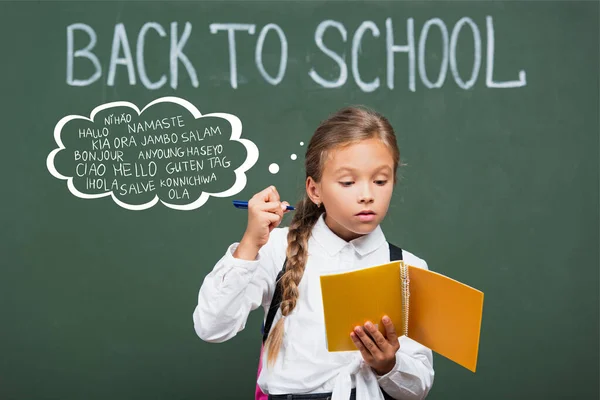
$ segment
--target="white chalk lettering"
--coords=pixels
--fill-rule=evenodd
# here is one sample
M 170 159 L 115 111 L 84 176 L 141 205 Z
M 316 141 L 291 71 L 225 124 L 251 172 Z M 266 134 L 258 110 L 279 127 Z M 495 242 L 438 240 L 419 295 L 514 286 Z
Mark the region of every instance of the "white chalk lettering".
M 331 20 L 326 20 L 319 24 L 315 32 L 314 40 L 320 50 L 334 60 L 339 65 L 340 72 L 337 80 L 333 81 L 329 81 L 320 76 L 313 67 L 309 72 L 309 76 L 317 83 L 323 87 L 328 88 L 334 88 L 343 86 L 346 82 L 348 73 L 347 70 L 347 66 L 343 58 L 338 54 L 326 47 L 323 42 L 323 36 L 326 30 L 330 27 L 336 28 L 340 33 L 345 44 L 347 37 L 347 32 L 343 24 L 339 22 Z
M 97 37 L 95 32 L 89 25 L 81 23 L 76 23 L 68 26 L 67 29 L 67 84 L 73 86 L 86 86 L 91 84 L 98 80 L 101 77 L 102 71 L 99 59 L 91 50 L 95 47 L 97 41 Z M 74 58 L 86 58 L 92 62 L 95 70 L 89 78 L 85 79 L 74 79 Z M 85 48 L 74 51 L 74 32 L 78 30 L 83 31 L 89 36 L 89 43 Z
M 185 189 L 181 192 L 178 191 L 174 189 L 170 189 L 168 193 L 168 195 L 169 199 L 173 200 L 174 199 L 178 200 L 183 199 L 189 199 L 189 193 L 187 189 Z
M 117 137 L 113 140 L 113 144 L 114 148 L 120 148 L 133 147 L 137 146 L 137 143 L 134 136 L 130 136 L 129 138 L 125 136 L 121 136 L 123 137 Z
M 372 82 L 367 83 L 361 80 L 358 64 L 358 54 L 361 47 L 362 37 L 367 29 L 371 31 L 374 37 L 380 37 L 380 32 L 377 26 L 371 21 L 364 21 L 355 32 L 352 44 L 352 71 L 355 82 L 363 92 L 374 92 L 380 85 L 380 81 L 379 77 L 375 78 Z
M 89 164 L 85 163 L 78 163 L 76 166 L 76 172 L 77 176 L 82 177 L 87 175 L 102 176 L 106 173 L 106 166 L 100 162 L 99 164 L 93 163 Z
M 110 86 L 114 86 L 117 65 L 125 65 L 127 68 L 129 83 L 131 85 L 136 85 L 136 80 L 135 73 L 131 51 L 129 45 L 125 28 L 123 24 L 121 23 L 115 25 L 111 53 L 107 83 Z M 121 47 L 124 53 L 124 58 L 119 57 Z
M 226 156 L 222 156 L 224 157 L 212 157 L 208 158 L 209 162 L 210 162 L 211 168 L 221 167 L 222 168 L 229 168 L 229 167 L 231 163 L 230 161 L 226 161 Z
M 180 40 L 178 40 L 178 27 L 177 22 L 171 22 L 171 39 L 170 56 L 171 86 L 175 90 L 178 85 L 178 61 L 181 61 L 185 67 L 190 77 L 193 87 L 197 88 L 199 84 L 196 72 L 188 57 L 183 52 L 183 48 L 187 42 L 191 34 L 192 26 L 189 22 L 185 23 L 184 31 Z
M 105 192 L 110 190 L 107 185 L 107 182 L 106 178 L 92 178 L 86 177 L 85 179 L 86 185 L 86 189 L 99 190 L 105 191 Z
M 448 43 L 449 41 L 447 28 L 442 20 L 438 18 L 434 18 L 427 21 L 421 31 L 418 47 L 418 63 L 419 73 L 422 81 L 427 88 L 440 88 L 444 83 L 446 77 L 448 65 Z M 442 47 L 443 54 L 440 67 L 440 71 L 436 83 L 431 82 L 427 76 L 425 65 L 425 55 L 426 43 L 429 30 L 432 25 L 435 25 L 439 27 L 442 37 L 443 42 Z
M 266 25 L 261 31 L 259 35 L 255 51 L 255 58 L 256 64 L 263 78 L 272 85 L 276 85 L 281 82 L 285 74 L 287 64 L 288 48 L 286 37 L 282 29 L 278 25 L 270 23 Z M 262 57 L 264 42 L 267 34 L 271 29 L 275 30 L 278 35 L 280 41 L 281 51 L 278 74 L 275 78 L 271 77 L 266 71 L 263 64 Z
M 229 60 L 230 64 L 230 84 L 235 90 L 238 86 L 237 79 L 237 61 L 236 50 L 235 31 L 247 31 L 250 35 L 254 35 L 255 31 L 255 24 L 245 24 L 227 23 L 223 24 L 219 23 L 214 23 L 209 25 L 210 33 L 215 34 L 220 31 L 226 30 L 228 34 Z
M 391 17 L 385 18 L 385 47 L 386 87 L 391 90 L 395 90 L 396 70 L 406 71 L 408 91 L 415 92 L 417 71 L 423 86 L 429 90 L 445 86 L 449 68 L 454 81 L 459 88 L 466 90 L 473 88 L 479 79 L 481 69 L 485 67 L 485 88 L 518 88 L 526 85 L 526 72 L 518 69 L 518 79 L 501 81 L 494 77 L 496 42 L 494 19 L 490 16 L 485 16 L 487 38 L 484 58 L 481 32 L 483 25 L 468 17 L 461 18 L 452 26 L 440 18 L 433 18 L 426 21 L 419 32 L 415 32 L 414 18 L 410 17 L 398 22 L 405 29 L 406 35 L 394 30 L 394 23 Z M 137 36 L 134 62 L 125 24 L 115 23 L 108 61 L 101 62 L 95 51 L 98 36 L 91 26 L 81 23 L 67 25 L 67 47 L 66 79 L 68 86 L 89 86 L 102 77 L 102 65 L 108 65 L 107 86 L 114 86 L 117 79 L 118 66 L 125 66 L 128 85 L 136 85 L 138 80 L 149 90 L 165 88 L 168 80 L 173 90 L 179 86 L 179 63 L 183 65 L 189 76 L 188 80 L 193 87 L 200 86 L 195 68 L 185 51 L 192 34 L 192 24 L 186 21 L 180 33 L 178 22 L 170 22 L 170 32 L 161 24 L 149 21 L 142 24 Z M 347 82 L 350 67 L 353 80 L 361 91 L 368 93 L 379 90 L 383 85 L 381 76 L 375 76 L 368 79 L 361 74 L 361 57 L 368 35 L 378 39 L 382 34 L 381 27 L 371 20 L 360 21 L 348 49 L 348 32 L 343 22 L 331 19 L 319 21 L 314 32 L 314 43 L 318 51 L 332 61 L 332 65 L 317 73 L 317 66 L 308 67 L 308 75 L 318 86 L 329 89 L 343 87 Z M 260 76 L 270 85 L 276 86 L 281 84 L 287 76 L 289 45 L 284 27 L 272 22 L 261 27 L 254 48 L 255 64 Z M 237 89 L 243 77 L 238 72 L 237 42 L 248 38 L 236 34 L 240 32 L 253 36 L 257 30 L 257 25 L 250 23 L 225 23 L 209 23 L 210 34 L 214 35 L 222 31 L 227 32 L 227 50 L 229 57 L 229 81 L 232 88 Z M 161 71 L 158 76 L 149 77 L 145 55 L 147 40 L 160 41 L 169 36 L 169 75 Z M 458 43 L 465 26 L 470 28 L 473 39 L 473 63 L 470 71 L 458 71 Z M 442 41 L 440 57 L 428 57 L 428 40 L 433 27 L 439 29 Z M 76 78 L 75 61 L 82 64 L 91 62 L 93 68 L 88 77 Z M 279 40 L 279 50 L 267 55 L 265 48 L 267 39 L 272 30 L 277 37 L 273 40 Z M 407 68 L 395 69 L 397 53 L 407 53 Z M 440 62 L 438 73 L 433 73 L 427 62 L 434 59 Z M 105 117 L 105 125 L 115 124 L 119 118 Z M 350 50 L 350 66 L 348 66 L 346 50 Z M 344 51 L 337 50 L 340 44 L 346 46 Z M 76 40 L 84 46 L 75 49 Z M 87 41 L 79 37 L 87 34 Z M 310 62 L 310 55 L 306 55 L 306 62 Z M 370 70 L 378 70 L 376 63 Z M 459 53 L 470 55 L 468 50 Z M 329 42 L 324 44 L 327 33 Z M 369 64 L 379 61 L 370 59 Z M 205 79 L 215 80 L 210 76 Z
M 186 156 L 190 157 L 194 157 L 200 156 L 200 153 L 198 147 L 194 147 L 188 147 L 186 150 Z
M 136 59 L 138 72 L 140 79 L 146 88 L 153 90 L 159 89 L 164 86 L 168 79 L 164 73 L 157 82 L 151 82 L 147 74 L 144 59 L 144 50 L 146 33 L 151 29 L 155 30 L 159 35 L 161 37 L 166 37 L 166 32 L 160 24 L 153 22 L 149 22 L 144 24 L 138 35 L 136 50 Z
M 131 122 L 132 119 L 131 114 L 122 113 L 124 114 L 118 115 L 111 114 L 107 117 L 105 117 L 104 122 L 105 125 L 118 124 L 119 124 L 127 122 L 127 123 Z
M 386 32 L 387 66 L 387 85 L 389 89 L 394 89 L 394 81 L 395 69 L 394 54 L 398 52 L 403 52 L 408 53 L 408 69 L 409 73 L 408 80 L 409 91 L 416 92 L 415 74 L 415 54 L 414 31 L 414 21 L 412 17 L 407 20 L 407 45 L 398 45 L 394 44 L 394 39 L 393 26 L 391 18 L 386 18 Z
M 195 141 L 195 142 L 199 141 L 203 141 L 207 136 L 211 137 L 217 134 L 221 135 L 222 134 L 219 127 L 213 128 L 212 126 L 205 128 L 204 133 L 200 133 L 198 130 L 194 130 L 181 133 L 182 142 L 185 143 Z
M 179 141 L 179 136 L 175 133 L 169 134 L 165 133 L 163 134 L 143 136 L 140 143 L 143 146 L 159 144 L 175 144 Z
M 166 164 L 165 171 L 170 175 L 176 173 L 191 171 L 199 171 L 203 170 L 204 165 L 203 160 L 188 160 L 184 161 L 170 162 Z
M 205 175 L 186 176 L 180 177 L 168 177 L 164 179 L 159 179 L 160 187 L 166 187 L 170 188 L 175 187 L 198 186 L 212 182 L 217 179 L 216 174 L 213 172 L 212 174 L 207 176 Z
M 173 147 L 166 149 L 162 148 L 141 150 L 138 155 L 138 159 L 143 159 L 147 160 L 152 159 L 163 159 L 183 157 L 186 155 L 182 147 Z
M 524 70 L 519 70 L 519 80 L 515 81 L 496 82 L 493 80 L 495 45 L 495 41 L 493 19 L 491 16 L 486 16 L 487 38 L 487 58 L 486 81 L 487 87 L 494 88 L 508 88 L 521 87 L 526 85 L 526 74 Z
M 128 195 L 134 194 L 136 195 L 154 191 L 155 189 L 153 180 L 146 182 L 142 182 L 140 181 L 128 184 L 121 184 L 119 188 L 119 194 L 123 196 Z
M 135 177 L 145 177 L 150 176 L 152 177 L 156 175 L 158 168 L 157 164 L 153 161 L 151 161 L 146 165 L 138 163 L 134 163 L 134 173 Z
M 108 150 L 100 151 L 74 150 L 74 160 L 77 161 L 118 161 L 123 162 L 123 151 L 118 150 L 116 151 L 112 151 Z
M 108 138 L 103 138 L 105 139 L 95 139 L 91 141 L 92 146 L 92 150 L 103 150 L 106 148 L 110 149 L 110 142 Z
M 96 139 L 104 137 L 107 137 L 109 134 L 109 129 L 105 127 L 101 129 L 99 128 L 93 129 L 95 128 L 86 128 L 84 129 L 80 128 L 78 132 L 79 133 L 78 137 L 81 138 L 89 138 Z
M 450 40 L 450 68 L 454 79 L 458 86 L 463 89 L 470 89 L 475 83 L 478 77 L 481 64 L 481 38 L 479 30 L 476 24 L 469 17 L 464 17 L 457 22 L 453 29 Z M 473 34 L 474 46 L 474 57 L 473 66 L 470 79 L 466 82 L 463 81 L 459 73 L 457 64 L 456 49 L 459 35 L 462 28 L 465 24 L 469 25 Z
M 114 163 L 113 166 L 113 172 L 115 176 L 119 176 L 118 175 L 127 177 L 132 175 L 131 168 L 131 163 L 120 163 L 116 165 Z
M 128 124 L 128 133 L 132 133 L 145 132 L 149 130 L 153 130 L 168 129 L 178 127 L 184 127 L 185 125 L 181 115 L 159 119 L 148 121 L 144 121 L 131 124 Z
M 201 155 L 207 155 L 205 156 L 217 155 L 221 154 L 223 151 L 223 147 L 222 143 L 217 145 L 203 145 L 199 147 L 200 156 Z

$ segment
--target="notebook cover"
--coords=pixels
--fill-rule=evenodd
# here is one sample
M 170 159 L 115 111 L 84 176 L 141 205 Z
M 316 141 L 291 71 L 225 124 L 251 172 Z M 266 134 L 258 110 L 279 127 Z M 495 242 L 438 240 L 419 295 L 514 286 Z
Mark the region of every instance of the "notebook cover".
M 356 326 L 363 326 L 368 320 L 377 325 L 380 332 L 385 335 L 385 328 L 380 319 L 385 315 L 389 316 L 399 332 L 402 326 L 402 303 L 400 269 L 400 262 L 396 261 L 378 266 L 344 273 L 325 275 L 320 276 L 324 311 L 327 346 L 329 351 L 353 351 L 358 350 L 351 339 L 350 334 Z
M 475 373 L 477 363 L 483 307 L 484 293 L 478 290 L 435 272 L 408 265 L 410 284 L 408 337 Z M 350 272 L 320 276 L 328 351 L 355 351 L 356 347 L 350 338 L 350 334 L 355 326 L 362 325 L 368 320 L 378 325 L 379 331 L 385 335 L 385 330 L 380 319 L 387 314 L 392 320 L 399 335 L 401 335 L 403 325 L 400 262 L 395 262 Z
M 484 296 L 483 292 L 435 272 L 409 265 L 410 289 L 409 314 L 409 323 L 408 336 L 426 347 L 474 372 L 477 364 Z

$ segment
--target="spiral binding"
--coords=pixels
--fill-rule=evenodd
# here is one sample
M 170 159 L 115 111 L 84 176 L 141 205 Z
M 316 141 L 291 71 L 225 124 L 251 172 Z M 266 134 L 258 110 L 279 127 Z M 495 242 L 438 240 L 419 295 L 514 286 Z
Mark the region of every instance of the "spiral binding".
M 403 317 L 403 335 L 408 336 L 409 313 L 410 291 L 410 283 L 408 266 L 401 261 L 400 265 L 402 284 L 402 295 Z

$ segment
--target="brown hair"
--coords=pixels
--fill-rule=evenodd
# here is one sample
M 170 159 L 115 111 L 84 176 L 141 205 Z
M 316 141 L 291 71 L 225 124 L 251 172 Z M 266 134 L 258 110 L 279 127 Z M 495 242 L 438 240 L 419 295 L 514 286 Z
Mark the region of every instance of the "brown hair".
M 391 151 L 394 161 L 394 184 L 396 180 L 396 173 L 400 156 L 394 131 L 388 120 L 380 114 L 372 110 L 362 107 L 353 106 L 344 108 L 335 113 L 319 125 L 313 135 L 308 146 L 305 159 L 306 178 L 311 177 L 316 182 L 320 182 L 325 162 L 331 151 L 342 146 L 347 146 L 366 139 L 379 138 Z M 298 287 L 302 278 L 308 255 L 308 241 L 312 228 L 325 209 L 314 204 L 305 192 L 302 199 L 297 205 L 290 225 L 288 234 L 287 261 L 286 270 L 281 279 L 283 288 L 283 292 L 281 305 L 282 315 L 269 334 L 266 345 L 268 353 L 268 365 L 272 365 L 276 360 L 283 340 L 284 330 L 284 319 L 294 310 L 299 293 Z

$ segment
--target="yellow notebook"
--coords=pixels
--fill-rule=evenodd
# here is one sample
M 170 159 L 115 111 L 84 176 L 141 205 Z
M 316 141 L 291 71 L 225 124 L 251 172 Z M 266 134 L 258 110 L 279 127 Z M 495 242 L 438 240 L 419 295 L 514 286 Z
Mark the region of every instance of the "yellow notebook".
M 474 372 L 476 371 L 484 296 L 483 292 L 435 272 L 405 264 L 402 260 L 349 272 L 325 275 L 320 276 L 324 311 L 328 351 L 351 351 L 357 349 L 349 336 L 354 327 L 370 321 L 377 325 L 380 332 L 385 335 L 385 329 L 380 319 L 387 314 L 392 320 L 399 336 L 405 335 L 441 355 Z

